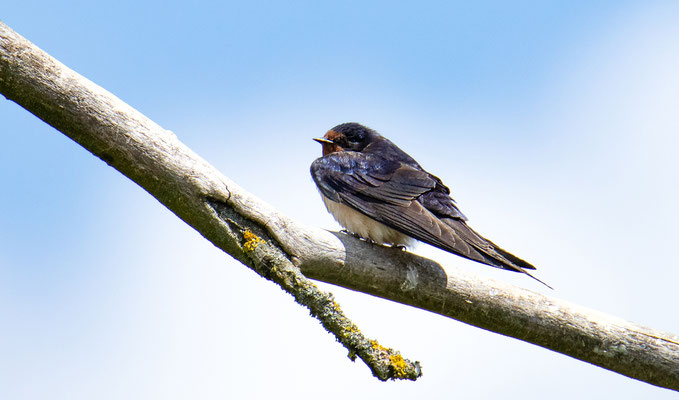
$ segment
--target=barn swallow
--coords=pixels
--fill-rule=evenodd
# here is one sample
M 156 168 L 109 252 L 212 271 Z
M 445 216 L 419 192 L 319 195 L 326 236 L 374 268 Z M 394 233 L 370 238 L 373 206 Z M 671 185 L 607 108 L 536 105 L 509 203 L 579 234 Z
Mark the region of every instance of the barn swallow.
M 455 202 L 450 196 L 450 190 L 438 177 L 426 171 L 410 156 L 390 141 L 375 131 L 357 123 L 344 123 L 334 127 L 321 138 L 313 138 L 322 145 L 322 156 L 311 164 L 311 173 L 327 209 L 347 231 L 369 241 L 396 246 L 411 245 L 415 239 L 471 260 L 502 269 L 524 273 L 550 287 L 526 271 L 536 269 L 533 265 L 511 254 L 478 234 L 467 225 L 467 217 L 461 213 Z

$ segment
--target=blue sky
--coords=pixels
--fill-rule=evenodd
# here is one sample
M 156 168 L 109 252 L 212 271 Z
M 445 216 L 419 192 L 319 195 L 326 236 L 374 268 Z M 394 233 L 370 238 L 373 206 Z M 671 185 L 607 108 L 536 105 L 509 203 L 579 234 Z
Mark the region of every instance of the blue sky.
M 4 5 L 0 19 L 65 64 L 121 98 L 169 130 L 232 179 L 287 214 L 309 224 L 338 229 L 322 205 L 307 169 L 321 149 L 310 139 L 341 122 L 358 121 L 381 131 L 448 184 L 474 229 L 538 266 L 537 275 L 557 289 L 547 294 L 666 331 L 679 333 L 679 320 L 673 308 L 679 271 L 674 249 L 679 238 L 676 141 L 679 101 L 679 7 L 671 2 L 369 2 L 262 2 L 177 5 L 158 2 L 96 3 L 27 1 Z M 425 375 L 419 382 L 377 382 L 362 364 L 350 364 L 343 349 L 287 295 L 216 249 L 133 183 L 12 102 L 0 103 L 0 162 L 4 186 L 0 204 L 0 386 L 10 399 L 161 398 L 276 398 L 427 397 L 554 399 L 613 397 L 621 399 L 668 398 L 674 394 L 551 352 L 404 306 L 325 285 L 364 332 L 422 362 Z M 544 292 L 543 288 L 525 277 L 479 266 L 420 244 L 414 251 L 442 262 L 453 276 L 456 268 Z

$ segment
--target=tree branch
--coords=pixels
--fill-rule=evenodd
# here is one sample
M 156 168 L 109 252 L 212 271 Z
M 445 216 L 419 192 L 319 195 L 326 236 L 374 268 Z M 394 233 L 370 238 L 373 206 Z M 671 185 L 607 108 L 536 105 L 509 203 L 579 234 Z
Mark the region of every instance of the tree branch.
M 431 311 L 485 329 L 526 341 L 658 386 L 679 390 L 679 338 L 530 291 L 462 274 L 449 277 L 437 262 L 395 249 L 373 245 L 346 235 L 305 226 L 281 214 L 225 177 L 179 141 L 173 133 L 162 128 L 114 96 L 63 65 L 0 22 L 0 92 L 65 134 L 138 184 L 214 244 L 263 276 L 274 281 L 289 292 L 349 349 L 351 357 L 359 355 L 379 379 L 398 378 L 415 379 L 420 373 L 418 364 L 404 359 L 397 353 L 363 337 L 358 330 L 341 312 L 330 294 L 322 293 L 305 276 Z
M 107 91 L 74 72 L 0 22 L 0 92 L 75 141 L 138 184 L 214 244 L 262 276 L 275 282 L 294 297 L 297 302 L 307 307 L 313 316 L 348 349 L 350 359 L 361 358 L 378 379 L 417 379 L 421 374 L 420 364 L 404 358 L 397 352 L 365 337 L 343 313 L 331 294 L 322 291 L 301 273 L 293 263 L 289 251 L 270 235 L 266 220 L 275 214 L 273 210 L 229 180 L 178 140 L 173 133 L 162 128 Z

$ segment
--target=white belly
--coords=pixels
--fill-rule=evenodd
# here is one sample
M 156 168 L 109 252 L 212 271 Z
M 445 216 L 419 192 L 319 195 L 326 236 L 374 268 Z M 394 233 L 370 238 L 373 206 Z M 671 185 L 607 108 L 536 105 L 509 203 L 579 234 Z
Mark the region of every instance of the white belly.
M 365 239 L 369 239 L 375 242 L 394 245 L 411 245 L 414 241 L 414 239 L 387 226 L 345 205 L 333 201 L 321 195 L 328 211 L 331 213 L 338 223 L 348 231 L 357 235 Z

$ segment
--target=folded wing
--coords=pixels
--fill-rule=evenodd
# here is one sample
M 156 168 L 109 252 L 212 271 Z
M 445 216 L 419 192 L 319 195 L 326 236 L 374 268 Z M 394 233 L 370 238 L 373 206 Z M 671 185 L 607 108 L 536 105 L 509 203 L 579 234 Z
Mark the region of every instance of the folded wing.
M 526 273 L 525 269 L 535 269 L 532 265 L 500 248 L 471 229 L 466 223 L 466 218 L 459 210 L 449 195 L 449 189 L 435 176 L 419 168 L 398 162 L 381 159 L 377 155 L 354 152 L 336 152 L 313 161 L 311 168 L 312 177 L 323 195 L 334 201 L 348 206 L 386 225 L 418 240 L 469 259 L 499 268 Z

